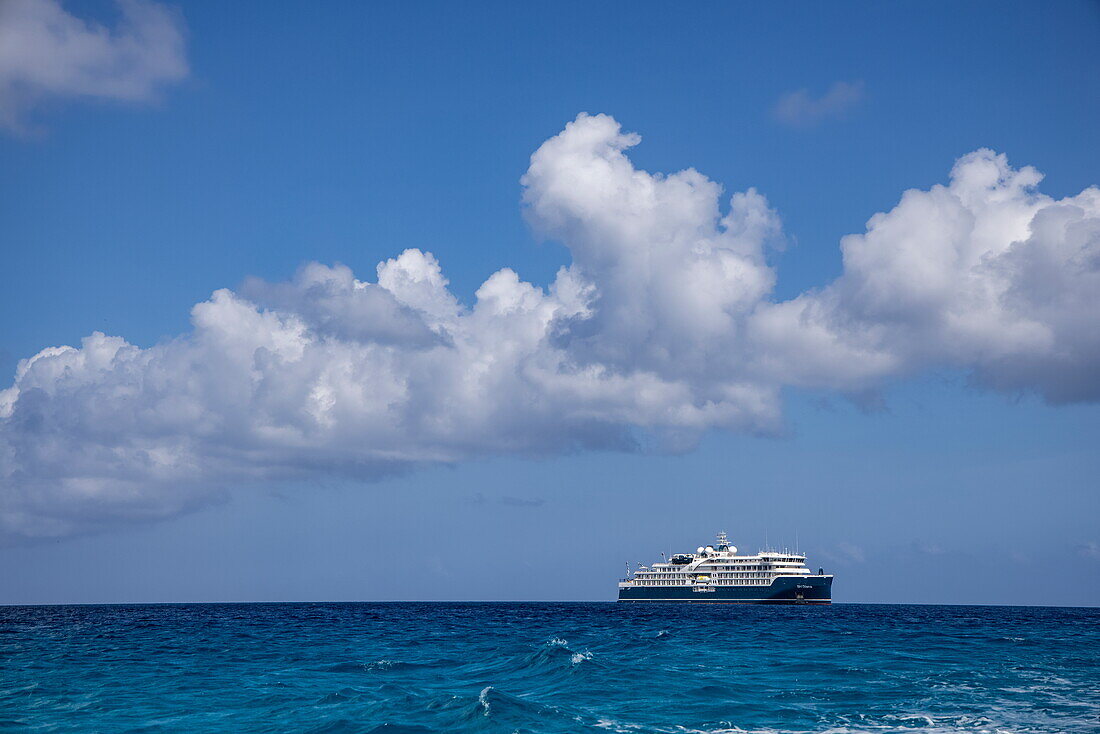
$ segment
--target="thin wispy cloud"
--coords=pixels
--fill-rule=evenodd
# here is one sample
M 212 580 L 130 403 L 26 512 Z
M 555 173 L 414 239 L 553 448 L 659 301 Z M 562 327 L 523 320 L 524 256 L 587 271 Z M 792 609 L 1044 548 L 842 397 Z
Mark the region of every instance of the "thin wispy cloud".
M 864 83 L 860 81 L 849 82 L 837 81 L 821 96 L 815 97 L 805 88 L 786 93 L 780 97 L 773 109 L 773 114 L 780 123 L 794 128 L 806 128 L 815 126 L 827 120 L 841 118 L 864 99 Z
M 11 132 L 26 132 L 35 107 L 46 101 L 61 99 L 100 99 L 130 101 L 151 100 L 162 86 L 184 79 L 189 73 L 185 50 L 185 29 L 181 15 L 172 8 L 146 0 L 117 0 L 119 18 L 113 27 L 79 18 L 67 12 L 58 0 L 4 0 L 0 5 L 0 126 Z
M 238 290 L 221 289 L 192 309 L 190 333 L 145 349 L 117 337 L 94 332 L 78 346 L 51 347 L 21 362 L 12 386 L 0 392 L 0 531 L 10 536 L 59 536 L 176 514 L 218 499 L 225 487 L 245 482 L 330 475 L 367 480 L 419 466 L 496 455 L 546 455 L 586 449 L 634 450 L 642 444 L 686 452 L 709 429 L 769 435 L 783 429 L 781 393 L 790 386 L 857 395 L 929 370 L 967 371 L 975 384 L 1014 396 L 1028 390 L 1053 403 L 1096 402 L 1100 395 L 1100 190 L 1093 187 L 1059 200 L 1039 192 L 1040 173 L 987 149 L 957 159 L 944 184 L 904 192 L 895 208 L 871 216 L 866 231 L 840 240 L 845 270 L 836 280 L 786 301 L 773 297 L 778 276 L 767 249 L 783 239 L 779 216 L 755 188 L 723 198 L 721 186 L 692 168 L 663 176 L 636 169 L 626 152 L 642 140 L 606 115 L 581 115 L 535 151 L 522 181 L 524 211 L 537 234 L 564 242 L 573 258 L 546 288 L 525 281 L 507 266 L 488 276 L 469 305 L 454 295 L 434 255 L 413 248 L 380 263 L 372 277 L 357 277 L 348 267 L 308 263 L 287 283 L 251 280 Z M 858 562 L 860 549 L 846 547 L 837 552 Z
M 912 547 L 915 552 L 921 555 L 931 555 L 929 556 L 943 555 L 946 551 L 938 544 L 920 540 L 914 540 L 912 543 Z
M 533 508 L 540 507 L 546 504 L 545 499 L 537 497 L 528 498 L 505 495 L 492 500 L 493 503 L 500 505 L 519 508 Z M 480 507 L 486 506 L 490 504 L 490 499 L 486 497 L 483 493 L 477 493 L 467 501 L 469 504 Z
M 866 561 L 866 556 L 862 548 L 849 542 L 841 542 L 832 549 L 826 548 L 821 551 L 822 556 L 831 562 L 843 565 L 861 564 Z
M 500 498 L 500 503 L 507 506 L 531 508 L 540 507 L 545 505 L 545 500 L 537 497 L 533 498 L 527 498 L 511 496 L 504 496 Z
M 1100 560 L 1100 543 L 1093 541 L 1089 541 L 1078 544 L 1076 549 L 1079 556 L 1092 560 Z

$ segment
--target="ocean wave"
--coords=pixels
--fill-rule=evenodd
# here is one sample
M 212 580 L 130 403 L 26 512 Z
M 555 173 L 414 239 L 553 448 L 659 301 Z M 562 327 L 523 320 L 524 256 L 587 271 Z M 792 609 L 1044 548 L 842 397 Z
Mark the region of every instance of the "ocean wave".
M 316 705 L 323 706 L 339 705 L 351 702 L 362 696 L 362 692 L 351 688 L 345 688 L 338 691 L 329 692 L 324 695 L 317 701 Z
M 396 660 L 383 659 L 369 662 L 348 661 L 332 664 L 322 668 L 322 672 L 339 673 L 380 672 L 393 671 L 412 671 L 425 668 L 442 667 L 449 664 L 455 664 L 453 660 L 442 659 L 429 662 L 411 662 Z
M 349 734 L 362 731 L 362 725 L 354 720 L 347 718 L 338 718 L 317 725 L 306 730 L 310 734 Z
M 426 615 L 423 605 L 331 605 L 142 608 L 138 617 L 157 624 L 139 630 L 129 625 L 128 609 L 0 609 L 0 628 L 18 631 L 0 638 L 0 729 L 50 731 L 290 731 L 398 733 L 455 732 L 568 734 L 590 730 L 645 734 L 1097 734 L 1100 713 L 1100 610 L 899 608 L 840 605 L 827 609 L 640 607 L 592 604 L 528 605 L 437 605 Z
M 595 657 L 590 650 L 575 650 L 570 648 L 567 640 L 560 638 L 553 638 L 548 640 L 542 645 L 513 659 L 511 666 L 506 659 L 497 669 L 505 673 L 511 672 L 516 673 L 527 671 L 565 671 L 593 661 Z
M 583 723 L 583 718 L 560 707 L 537 702 L 526 698 L 505 693 L 490 685 L 480 691 L 474 704 L 467 709 L 463 724 L 482 723 L 488 719 L 497 728 L 503 728 L 516 732 L 571 731 Z

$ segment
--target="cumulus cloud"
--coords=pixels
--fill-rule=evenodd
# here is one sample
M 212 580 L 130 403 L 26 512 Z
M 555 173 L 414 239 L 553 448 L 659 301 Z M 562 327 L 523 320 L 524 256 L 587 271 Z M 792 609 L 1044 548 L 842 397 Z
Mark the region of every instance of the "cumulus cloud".
M 193 308 L 191 332 L 148 349 L 96 332 L 76 347 L 51 347 L 20 363 L 13 385 L 0 393 L 0 526 L 8 536 L 54 536 L 90 531 L 128 520 L 164 517 L 216 500 L 228 485 L 326 474 L 369 480 L 422 465 L 489 455 L 541 455 L 587 449 L 688 448 L 708 429 L 770 433 L 781 429 L 780 392 L 791 385 L 859 393 L 920 370 L 946 367 L 970 371 L 980 383 L 1001 391 L 1035 390 L 1055 403 L 1099 398 L 1100 191 L 1093 188 L 1059 201 L 1037 193 L 1038 172 L 1011 168 L 1003 156 L 980 150 L 957 161 L 948 184 L 905 193 L 893 211 L 872 216 L 865 233 L 843 239 L 844 274 L 833 283 L 782 303 L 771 297 L 776 277 L 767 248 L 783 241 L 779 217 L 755 189 L 724 196 L 720 186 L 692 168 L 665 176 L 636 169 L 626 152 L 641 141 L 607 115 L 581 115 L 536 151 L 522 180 L 524 211 L 536 233 L 565 242 L 573 257 L 546 288 L 525 281 L 509 267 L 490 275 L 467 305 L 453 295 L 439 263 L 430 253 L 412 249 L 379 264 L 373 279 L 360 280 L 347 267 L 307 264 L 287 283 L 248 280 L 237 291 L 221 290 Z
M 145 0 L 117 0 L 121 18 L 114 29 L 81 19 L 67 12 L 58 0 L 4 0 L 0 5 L 0 125 L 16 131 L 25 129 L 27 113 L 38 103 L 49 98 L 78 97 L 138 101 L 150 99 L 161 85 L 181 80 L 189 74 L 184 45 L 184 26 L 179 14 L 166 6 Z
M 1093 187 L 1058 201 L 1036 191 L 1042 176 L 1033 168 L 1012 169 L 1005 156 L 983 148 L 957 160 L 947 185 L 905 192 L 895 209 L 871 217 L 865 234 L 846 236 L 841 243 L 845 272 L 835 283 L 787 302 L 761 305 L 750 324 L 758 373 L 774 375 L 785 383 L 858 391 L 885 378 L 937 367 L 968 369 L 978 383 L 1009 392 L 1036 390 L 1052 403 L 1100 400 L 1100 189 Z
M 864 85 L 862 81 L 849 82 L 839 81 L 833 84 L 823 96 L 814 98 L 806 88 L 782 94 L 773 109 L 773 114 L 778 121 L 788 126 L 804 128 L 814 126 L 826 120 L 840 117 L 862 100 L 864 95 Z

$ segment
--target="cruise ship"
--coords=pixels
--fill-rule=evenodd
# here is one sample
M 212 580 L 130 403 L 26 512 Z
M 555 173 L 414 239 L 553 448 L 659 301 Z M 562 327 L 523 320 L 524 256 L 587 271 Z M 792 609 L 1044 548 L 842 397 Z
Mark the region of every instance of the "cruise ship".
M 820 568 L 815 575 L 805 564 L 806 556 L 798 553 L 761 551 L 754 555 L 737 555 L 737 548 L 729 543 L 725 532 L 718 534 L 716 544 L 698 548 L 695 553 L 676 554 L 662 562 L 640 567 L 619 582 L 619 602 L 693 602 L 827 604 L 831 602 L 832 575 L 828 575 Z

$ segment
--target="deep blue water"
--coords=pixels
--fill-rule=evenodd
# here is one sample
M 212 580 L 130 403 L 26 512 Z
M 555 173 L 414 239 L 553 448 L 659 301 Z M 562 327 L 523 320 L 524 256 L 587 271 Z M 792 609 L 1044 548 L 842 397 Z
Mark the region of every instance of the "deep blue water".
M 1100 609 L 845 605 L 826 607 L 619 605 L 611 603 L 472 604 L 358 603 L 0 607 L 0 729 L 26 731 L 576 732 L 1100 732 Z

